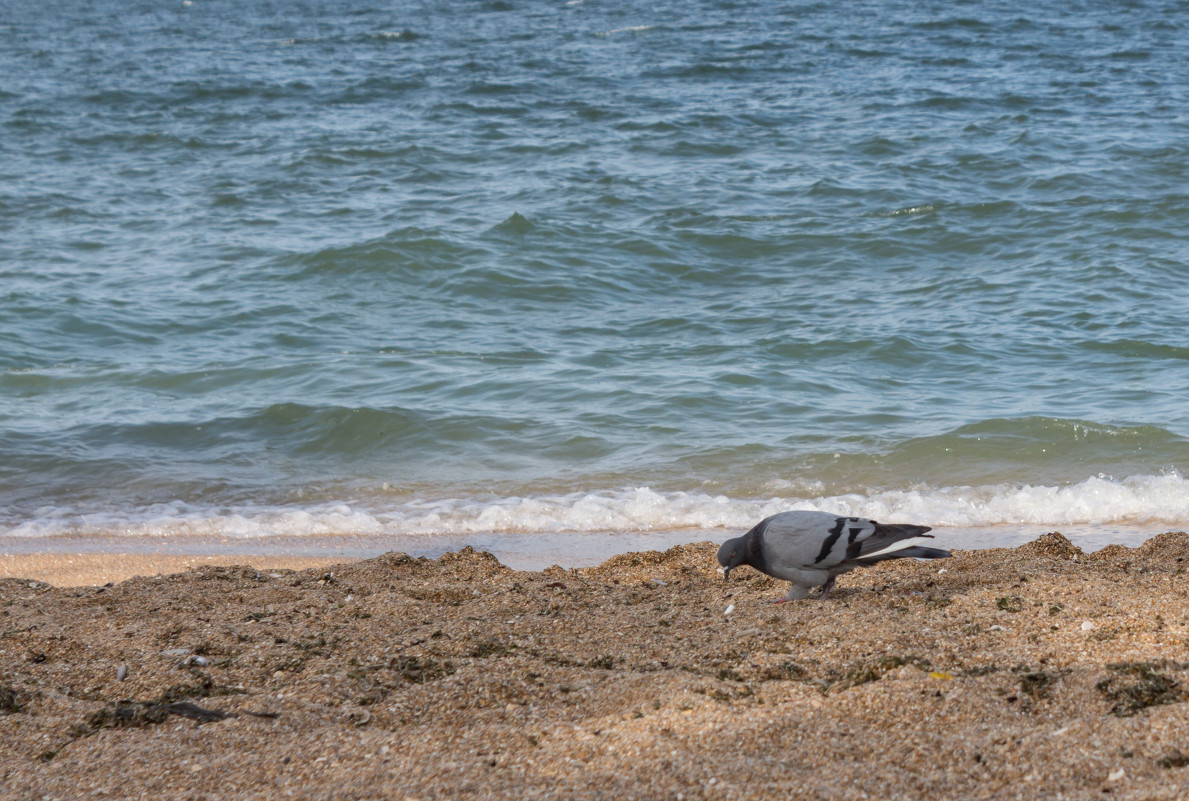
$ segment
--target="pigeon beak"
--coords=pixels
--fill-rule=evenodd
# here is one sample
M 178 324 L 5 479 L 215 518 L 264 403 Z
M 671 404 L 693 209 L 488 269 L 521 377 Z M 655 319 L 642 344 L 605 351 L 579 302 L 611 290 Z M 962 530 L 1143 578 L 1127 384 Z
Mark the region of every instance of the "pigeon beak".
M 724 568 L 724 581 L 728 580 L 729 578 L 729 574 L 732 569 L 732 567 L 728 567 Z

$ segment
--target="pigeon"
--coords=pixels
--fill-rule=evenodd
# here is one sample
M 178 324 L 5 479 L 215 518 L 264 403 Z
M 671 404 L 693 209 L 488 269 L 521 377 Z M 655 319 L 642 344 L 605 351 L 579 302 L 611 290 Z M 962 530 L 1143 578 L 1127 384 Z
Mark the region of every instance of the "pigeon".
M 951 552 L 941 549 L 910 545 L 906 540 L 921 537 L 932 538 L 930 527 L 906 524 L 883 524 L 864 518 L 839 516 L 825 512 L 807 511 L 788 511 L 771 516 L 763 520 L 742 536 L 723 542 L 717 557 L 727 579 L 733 568 L 747 564 L 768 575 L 793 582 L 788 594 L 774 603 L 806 598 L 813 586 L 822 586 L 820 599 L 826 599 L 834 586 L 837 575 L 885 560 L 900 558 L 948 558 Z

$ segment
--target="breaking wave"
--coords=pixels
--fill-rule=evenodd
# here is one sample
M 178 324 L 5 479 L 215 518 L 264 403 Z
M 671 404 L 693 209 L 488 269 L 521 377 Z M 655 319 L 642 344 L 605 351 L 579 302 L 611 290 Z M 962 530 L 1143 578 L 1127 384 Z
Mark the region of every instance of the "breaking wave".
M 787 494 L 761 498 L 737 498 L 697 492 L 664 492 L 645 487 L 527 497 L 350 500 L 303 505 L 206 508 L 179 502 L 123 510 L 118 508 L 81 510 L 63 507 L 44 507 L 37 516 L 0 527 L 1 537 L 43 537 L 61 535 L 248 538 L 352 535 L 404 537 L 421 535 L 538 534 L 744 529 L 766 516 L 791 509 L 818 510 L 894 522 L 906 521 L 938 527 L 1156 525 L 1181 526 L 1189 519 L 1189 483 L 1178 472 L 1116 479 L 1098 475 L 1068 486 L 996 485 L 877 491 L 826 496 Z

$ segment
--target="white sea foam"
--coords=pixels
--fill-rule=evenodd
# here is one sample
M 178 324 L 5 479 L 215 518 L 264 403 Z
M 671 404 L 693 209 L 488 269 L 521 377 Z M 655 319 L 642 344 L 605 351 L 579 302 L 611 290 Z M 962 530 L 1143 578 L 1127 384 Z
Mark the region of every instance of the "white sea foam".
M 1189 523 L 1189 482 L 1177 473 L 1121 479 L 1092 477 L 1068 486 L 1007 485 L 876 491 L 811 497 L 786 494 L 763 498 L 735 498 L 698 492 L 662 492 L 645 487 L 606 491 L 492 499 L 467 498 L 406 500 L 396 503 L 337 503 L 303 506 L 222 508 L 215 511 L 178 502 L 132 510 L 87 510 L 44 508 L 33 518 L 0 525 L 0 537 L 40 537 L 60 535 L 120 535 L 164 538 L 189 536 L 246 539 L 269 536 L 322 536 L 347 535 L 416 537 L 420 535 L 629 533 L 747 528 L 768 515 L 791 509 L 818 510 L 891 522 L 912 522 L 942 528 L 981 528 L 999 526 L 1151 526 L 1182 527 Z

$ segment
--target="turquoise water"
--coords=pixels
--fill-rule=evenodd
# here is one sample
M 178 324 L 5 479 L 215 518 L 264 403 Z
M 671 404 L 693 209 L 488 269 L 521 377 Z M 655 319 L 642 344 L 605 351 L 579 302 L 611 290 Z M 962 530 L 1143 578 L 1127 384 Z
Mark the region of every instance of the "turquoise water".
M 608 532 L 716 538 L 784 508 L 818 508 L 928 524 L 990 545 L 1053 527 L 1090 542 L 1182 527 L 1189 521 L 1189 337 L 1189 21 L 1184 3 L 1088 1 L 1053 10 L 993 2 L 654 2 L 264 3 L 67 1 L 51 9 L 0 1 L 0 442 L 0 541 L 64 536 L 247 537 L 359 534 L 402 545 L 420 538 L 539 541 L 554 549 Z

